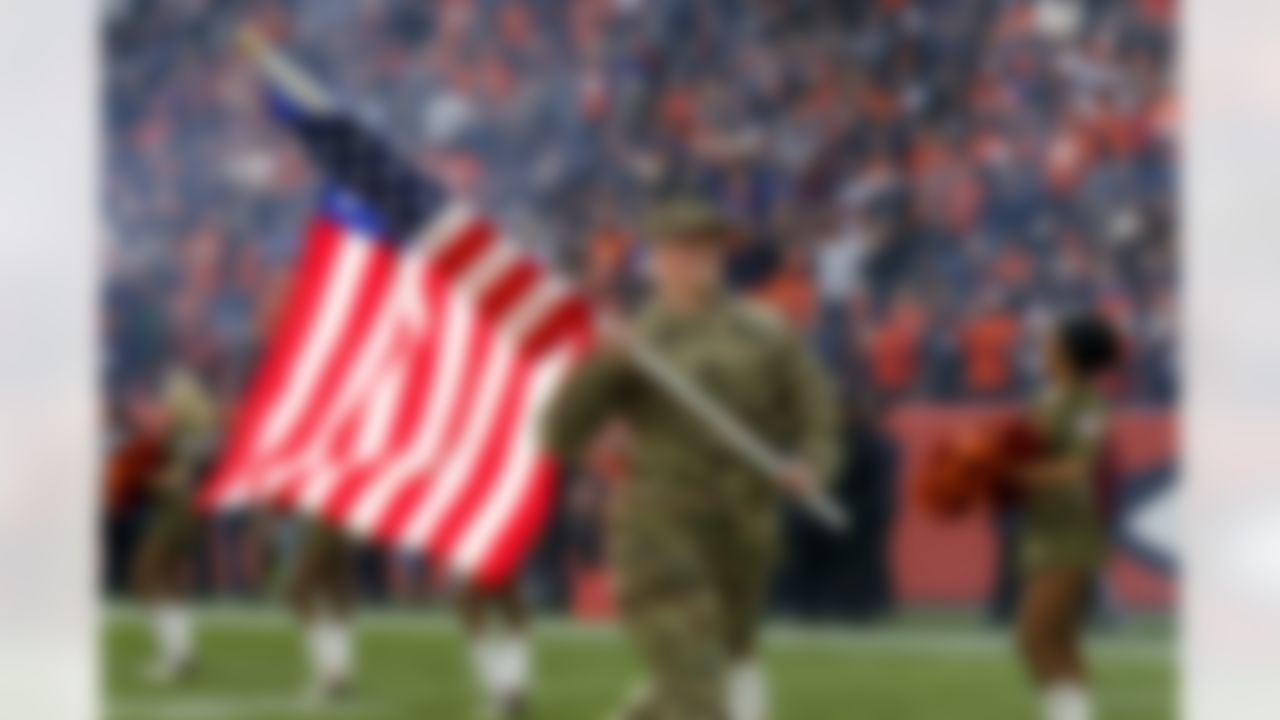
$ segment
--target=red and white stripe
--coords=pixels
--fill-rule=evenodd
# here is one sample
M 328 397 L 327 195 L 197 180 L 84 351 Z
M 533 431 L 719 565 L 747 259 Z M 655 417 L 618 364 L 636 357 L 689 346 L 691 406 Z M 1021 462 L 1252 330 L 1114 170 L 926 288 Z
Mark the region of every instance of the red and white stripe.
M 224 461 L 202 500 L 213 509 L 267 502 L 312 513 L 365 537 L 430 553 L 461 574 L 494 584 L 507 580 L 534 543 L 554 493 L 554 467 L 538 448 L 538 413 L 590 339 L 591 315 L 584 300 L 464 207 L 448 209 L 409 246 L 397 249 L 323 216 L 312 222 L 299 272 L 273 343 L 239 415 Z

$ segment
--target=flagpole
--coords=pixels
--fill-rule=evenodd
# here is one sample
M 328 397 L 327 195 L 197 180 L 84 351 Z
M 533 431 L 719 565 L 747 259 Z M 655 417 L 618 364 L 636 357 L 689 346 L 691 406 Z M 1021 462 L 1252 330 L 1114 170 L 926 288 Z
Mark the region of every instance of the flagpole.
M 251 27 L 246 26 L 239 29 L 235 37 L 236 43 L 242 52 L 257 64 L 260 70 L 293 102 L 301 109 L 316 114 L 327 114 L 334 110 L 336 102 L 321 84 L 308 75 L 303 69 L 280 52 L 259 32 Z
M 649 345 L 621 330 L 616 323 L 606 323 L 605 331 L 623 339 L 622 344 L 633 364 L 688 411 L 708 426 L 719 439 L 753 465 L 758 471 L 777 484 L 817 521 L 834 531 L 843 531 L 849 527 L 850 521 L 843 509 L 834 500 L 816 489 L 812 493 L 798 494 L 792 489 L 781 485 L 792 462 L 766 443 L 703 389 L 678 370 Z M 246 27 L 237 32 L 236 41 L 240 48 L 287 98 L 301 109 L 315 114 L 327 114 L 335 110 L 336 102 L 326 90 L 299 66 L 277 50 L 256 30 Z
M 833 531 L 842 532 L 849 528 L 850 520 L 842 507 L 816 487 L 811 493 L 798 494 L 789 487 L 781 486 L 781 480 L 792 465 L 791 461 L 759 437 L 703 389 L 667 361 L 656 349 L 622 330 L 615 324 L 605 329 L 620 338 L 627 354 L 633 364 L 677 401 L 688 411 L 713 430 L 716 436 L 772 481 L 776 483 L 816 520 Z

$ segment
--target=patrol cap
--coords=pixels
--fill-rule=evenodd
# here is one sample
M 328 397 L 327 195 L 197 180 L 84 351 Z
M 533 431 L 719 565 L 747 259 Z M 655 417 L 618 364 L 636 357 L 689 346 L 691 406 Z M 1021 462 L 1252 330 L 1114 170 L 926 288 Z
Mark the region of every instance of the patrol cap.
M 650 235 L 655 242 L 669 242 L 695 244 L 723 244 L 725 237 L 733 232 L 735 227 L 727 216 L 708 203 L 693 198 L 683 198 L 664 202 L 657 206 L 650 216 L 648 227 Z

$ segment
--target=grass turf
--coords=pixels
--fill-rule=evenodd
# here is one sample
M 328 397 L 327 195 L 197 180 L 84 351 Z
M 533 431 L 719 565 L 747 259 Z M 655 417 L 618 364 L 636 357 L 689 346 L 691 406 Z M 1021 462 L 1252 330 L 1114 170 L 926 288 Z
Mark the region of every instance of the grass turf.
M 152 650 L 146 625 L 136 611 L 111 612 L 102 631 L 107 715 L 111 720 L 293 720 L 297 718 L 341 718 L 353 720 L 468 720 L 478 713 L 459 632 L 446 617 L 387 612 L 367 615 L 360 622 L 357 694 L 350 702 L 327 710 L 310 707 L 298 700 L 306 673 L 300 638 L 284 616 L 261 611 L 212 611 L 200 615 L 198 676 L 180 687 L 153 687 L 142 678 L 141 669 Z M 1035 717 L 1034 700 L 1006 638 L 961 619 L 913 616 L 868 629 L 801 629 L 775 624 L 765 641 L 768 668 L 774 687 L 777 720 L 1012 720 Z M 536 641 L 535 717 L 539 720 L 600 720 L 606 717 L 638 675 L 637 665 L 616 630 L 541 622 Z M 1174 669 L 1168 631 L 1144 626 L 1090 642 L 1097 702 L 1102 720 L 1164 720 L 1174 717 Z

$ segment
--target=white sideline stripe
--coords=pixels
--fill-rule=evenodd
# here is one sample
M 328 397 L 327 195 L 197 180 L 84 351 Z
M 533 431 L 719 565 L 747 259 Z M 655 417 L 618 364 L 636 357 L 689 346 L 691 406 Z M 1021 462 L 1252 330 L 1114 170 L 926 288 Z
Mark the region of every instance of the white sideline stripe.
M 369 713 L 389 710 L 389 706 L 364 702 L 349 702 L 333 706 L 319 706 L 299 699 L 284 696 L 252 698 L 224 696 L 208 696 L 198 697 L 186 696 L 179 699 L 115 700 L 108 702 L 106 717 L 116 718 L 170 720 L 220 720 L 260 715 L 306 718 L 316 718 L 354 716 L 368 717 Z
M 1013 647 L 1012 634 L 996 630 L 933 630 L 884 627 L 800 626 L 781 620 L 766 625 L 765 643 L 778 648 L 805 648 L 835 650 L 857 655 L 891 652 L 918 652 L 957 657 L 1010 653 Z M 458 624 L 451 615 L 426 611 L 418 615 L 407 611 L 377 611 L 359 616 L 357 624 L 360 633 L 427 636 L 460 634 Z M 295 622 L 284 610 L 216 607 L 201 609 L 197 615 L 198 626 L 221 629 L 248 629 L 272 632 L 295 632 Z M 1100 656 L 1169 664 L 1176 662 L 1177 652 L 1174 641 L 1155 638 L 1094 636 L 1088 640 L 1088 651 Z M 561 618 L 535 620 L 536 636 L 549 639 L 589 642 L 622 642 L 621 634 L 615 625 L 578 623 Z M 144 625 L 145 618 L 141 610 L 132 606 L 114 606 L 103 615 L 107 626 Z

